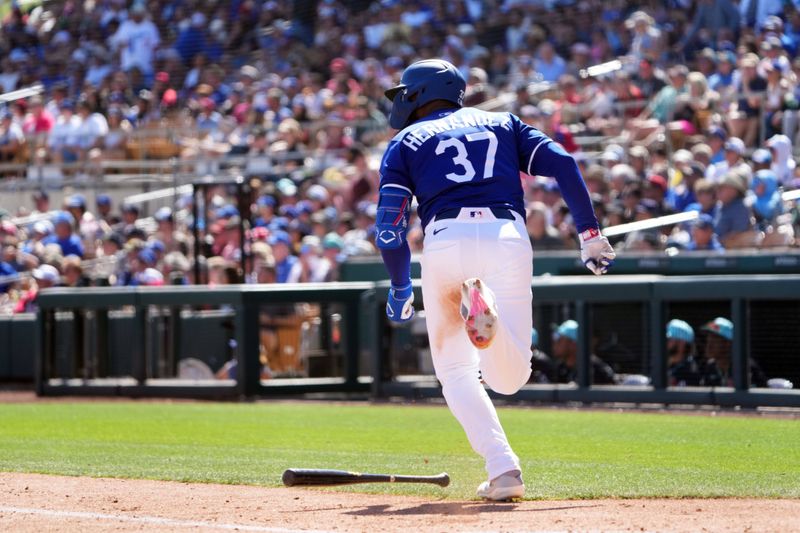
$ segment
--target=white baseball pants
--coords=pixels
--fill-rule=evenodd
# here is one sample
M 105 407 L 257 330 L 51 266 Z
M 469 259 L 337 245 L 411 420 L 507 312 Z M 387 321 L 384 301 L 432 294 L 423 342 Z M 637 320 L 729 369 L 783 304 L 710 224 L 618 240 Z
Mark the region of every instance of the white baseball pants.
M 515 393 L 527 382 L 530 375 L 532 312 L 532 249 L 523 219 L 515 213 L 516 220 L 497 219 L 488 208 L 462 208 L 457 218 L 431 221 L 426 227 L 422 260 L 422 289 L 433 364 L 448 406 L 465 431 L 472 448 L 485 459 L 489 480 L 520 467 L 518 458 L 511 449 L 494 407 L 478 377 L 479 369 L 484 382 L 496 392 L 507 395 Z M 468 339 L 459 311 L 462 282 L 473 277 L 479 277 L 496 297 L 499 322 L 494 342 L 486 350 L 478 350 Z

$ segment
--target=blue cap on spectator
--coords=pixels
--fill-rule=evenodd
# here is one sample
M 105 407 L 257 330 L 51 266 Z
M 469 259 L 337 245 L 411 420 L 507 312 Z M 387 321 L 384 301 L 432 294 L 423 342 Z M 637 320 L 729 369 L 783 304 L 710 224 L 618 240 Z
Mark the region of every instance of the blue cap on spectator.
M 96 198 L 96 205 L 101 206 L 107 206 L 111 205 L 112 201 L 110 196 L 107 194 L 99 194 Z
M 562 323 L 557 329 L 554 336 L 557 339 L 564 337 L 568 338 L 574 342 L 578 342 L 578 333 L 579 327 L 578 323 L 574 320 L 570 319 Z
M 289 222 L 286 217 L 275 217 L 270 223 L 268 227 L 273 231 L 284 231 L 288 228 Z
M 287 232 L 282 230 L 278 230 L 273 232 L 270 236 L 267 243 L 271 246 L 281 243 L 290 246 L 291 242 L 291 238 Z
M 694 222 L 693 225 L 698 228 L 707 229 L 714 227 L 714 220 L 712 216 L 706 213 L 701 213 Z
M 772 155 L 770 151 L 763 148 L 759 148 L 753 152 L 751 158 L 754 163 L 759 164 L 772 164 Z
M 728 151 L 732 151 L 740 155 L 742 155 L 745 151 L 745 147 L 744 143 L 740 138 L 736 137 L 731 137 L 725 142 L 724 146 L 724 150 Z
M 289 223 L 288 228 L 289 231 L 296 231 L 307 235 L 312 233 L 310 225 L 298 219 L 294 219 Z
M 73 110 L 74 108 L 74 102 L 70 99 L 64 99 L 61 103 L 59 107 L 61 108 L 59 109 L 66 109 Z
M 733 324 L 729 319 L 722 317 L 716 317 L 713 321 L 709 322 L 702 327 L 702 330 L 713 333 L 730 341 L 733 341 Z
M 156 256 L 154 251 L 150 248 L 145 247 L 139 252 L 137 257 L 140 261 L 149 265 L 155 264 L 156 260 Z
M 310 202 L 306 200 L 302 200 L 296 203 L 296 207 L 298 214 L 313 214 L 313 208 Z
M 215 211 L 215 218 L 230 218 L 239 215 L 239 211 L 234 205 L 230 204 L 226 204 Z
M 74 217 L 69 212 L 65 211 L 58 211 L 53 218 L 53 224 L 65 223 L 71 225 L 74 223 Z
M 722 139 L 723 141 L 727 139 L 727 133 L 723 128 L 718 126 L 714 126 L 709 129 L 708 134 L 709 137 L 716 137 Z
M 338 211 L 335 207 L 331 206 L 330 207 L 326 207 L 323 211 L 324 214 L 327 219 L 332 221 L 337 219 L 338 217 Z
M 294 219 L 298 216 L 298 212 L 295 206 L 289 205 L 282 205 L 279 210 L 280 214 L 288 218 Z
M 257 203 L 258 207 L 273 207 L 276 205 L 276 201 L 274 197 L 267 195 L 263 195 L 258 198 Z
M 152 239 L 148 244 L 151 249 L 157 252 L 164 252 L 165 250 L 165 245 L 162 240 L 156 239 Z
M 154 219 L 159 222 L 166 221 L 173 221 L 173 214 L 171 208 L 165 206 L 160 208 L 156 211 L 154 215 Z
M 551 180 L 547 179 L 543 184 L 543 189 L 545 192 L 556 193 L 560 193 L 560 189 L 556 181 L 555 180 Z
M 73 194 L 66 199 L 65 204 L 66 208 L 86 208 L 86 200 L 84 196 L 80 194 Z
M 666 338 L 671 339 L 680 340 L 689 343 L 694 342 L 694 330 L 687 322 L 677 319 L 673 319 L 668 322 L 666 329 Z
M 131 203 L 124 203 L 121 208 L 121 211 L 124 212 L 134 213 L 138 215 L 139 211 L 139 206 L 135 204 Z
M 538 332 L 536 328 L 532 328 L 531 337 L 531 346 L 538 346 L 539 342 L 539 336 Z
M 386 59 L 385 64 L 387 67 L 394 68 L 402 68 L 404 64 L 403 59 L 397 56 L 391 56 Z

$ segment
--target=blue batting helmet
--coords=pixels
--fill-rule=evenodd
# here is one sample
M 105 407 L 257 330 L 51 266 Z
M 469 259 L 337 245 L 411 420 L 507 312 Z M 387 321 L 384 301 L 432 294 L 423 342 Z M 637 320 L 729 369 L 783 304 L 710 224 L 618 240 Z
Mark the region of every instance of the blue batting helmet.
M 415 62 L 406 68 L 402 75 L 399 85 L 388 90 L 384 93 L 387 98 L 393 102 L 389 120 L 391 127 L 401 129 L 407 126 L 414 111 L 433 100 L 445 100 L 451 102 L 459 107 L 463 105 L 464 94 L 466 87 L 466 80 L 457 68 L 452 64 L 442 59 L 429 59 Z

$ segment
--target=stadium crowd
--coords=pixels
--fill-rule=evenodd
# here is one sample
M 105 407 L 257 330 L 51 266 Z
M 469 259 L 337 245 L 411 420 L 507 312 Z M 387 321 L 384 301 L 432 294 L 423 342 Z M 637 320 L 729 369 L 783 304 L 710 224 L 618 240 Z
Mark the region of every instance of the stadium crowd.
M 394 132 L 387 128 L 385 89 L 395 84 L 404 67 L 417 58 L 439 56 L 455 63 L 469 81 L 465 104 L 512 111 L 562 144 L 578 161 L 604 226 L 611 226 L 686 211 L 700 212 L 695 221 L 620 235 L 612 240 L 619 251 L 724 251 L 733 248 L 794 246 L 798 220 L 796 202 L 783 202 L 781 194 L 800 187 L 794 156 L 800 113 L 800 12 L 796 3 L 772 0 L 678 0 L 640 2 L 588 0 L 447 0 L 191 1 L 96 0 L 92 2 L 51 1 L 25 12 L 13 1 L 0 31 L 0 90 L 7 92 L 42 84 L 42 93 L 10 101 L 0 109 L 0 161 L 32 166 L 55 165 L 70 177 L 89 179 L 102 192 L 101 162 L 175 157 L 190 173 L 218 173 L 234 164 L 249 180 L 253 193 L 243 202 L 225 185 L 207 190 L 204 213 L 194 221 L 191 195 L 145 218 L 138 203 L 114 205 L 107 194 L 67 196 L 62 205 L 50 205 L 46 189 L 35 193 L 31 206 L 3 206 L 0 283 L 5 309 L 30 310 L 38 288 L 53 285 L 117 284 L 122 285 L 236 281 L 241 254 L 239 224 L 244 218 L 247 282 L 322 281 L 336 279 L 340 262 L 347 256 L 376 253 L 371 240 L 381 149 Z M 535 250 L 576 249 L 569 213 L 552 178 L 521 176 L 528 201 L 528 227 Z M 193 280 L 193 245 L 203 247 L 202 280 Z M 422 233 L 418 225 L 408 234 L 413 250 L 420 250 Z M 195 225 L 202 231 L 199 244 L 191 236 Z

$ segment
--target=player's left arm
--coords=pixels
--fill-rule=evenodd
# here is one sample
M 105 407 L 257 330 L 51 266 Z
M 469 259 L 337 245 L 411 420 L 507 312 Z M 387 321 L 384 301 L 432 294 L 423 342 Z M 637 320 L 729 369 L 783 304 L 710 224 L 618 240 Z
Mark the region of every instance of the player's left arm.
M 413 290 L 410 278 L 410 263 L 411 255 L 406 236 L 410 215 L 410 207 L 413 194 L 406 176 L 397 144 L 391 142 L 381 164 L 381 176 L 378 207 L 375 229 L 375 240 L 391 280 L 386 312 L 390 320 L 403 323 L 414 316 L 413 300 Z
M 613 263 L 616 254 L 607 239 L 601 234 L 600 229 L 587 188 L 573 157 L 562 148 L 541 132 L 520 123 L 521 130 L 521 164 L 526 163 L 522 168 L 530 175 L 554 177 L 558 183 L 562 195 L 570 210 L 578 231 L 581 248 L 581 258 L 584 264 L 596 275 L 604 274 Z

